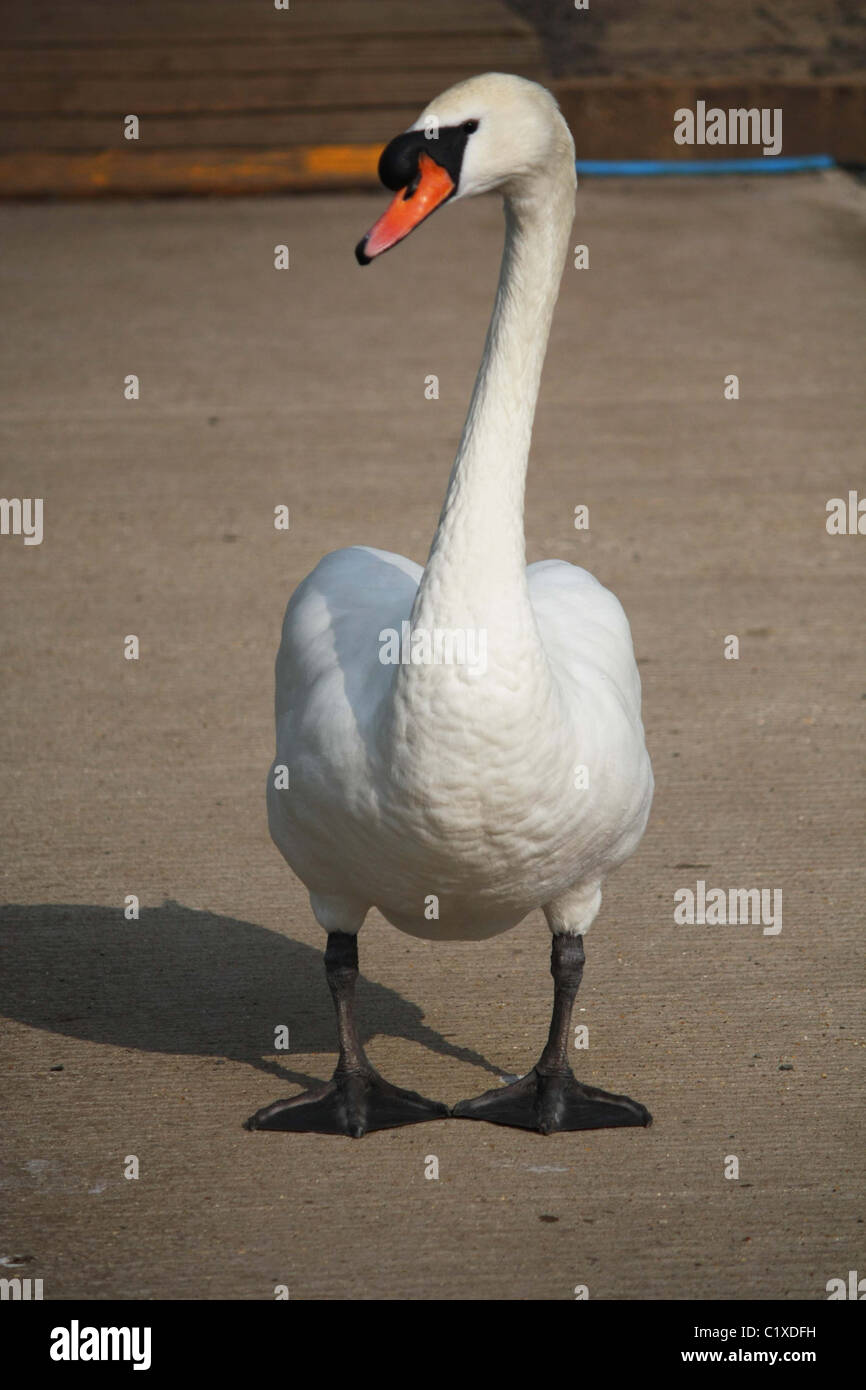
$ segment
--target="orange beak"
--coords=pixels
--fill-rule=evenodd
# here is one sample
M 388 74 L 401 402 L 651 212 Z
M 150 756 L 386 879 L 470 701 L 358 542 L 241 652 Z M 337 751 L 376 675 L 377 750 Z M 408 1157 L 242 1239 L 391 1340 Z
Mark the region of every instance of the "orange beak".
M 372 259 L 401 241 L 453 193 L 456 186 L 447 171 L 423 151 L 418 154 L 418 176 L 410 185 L 398 192 L 389 207 L 357 246 L 356 257 L 361 265 L 368 264 Z

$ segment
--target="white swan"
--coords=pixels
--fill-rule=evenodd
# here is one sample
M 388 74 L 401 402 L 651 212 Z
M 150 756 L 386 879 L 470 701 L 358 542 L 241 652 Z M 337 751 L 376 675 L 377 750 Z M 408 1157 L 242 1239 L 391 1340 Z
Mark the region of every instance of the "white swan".
M 573 140 L 553 98 L 542 86 L 513 76 L 489 73 L 449 88 L 383 151 L 379 175 L 397 196 L 355 252 L 363 265 L 397 242 L 441 204 L 497 188 L 504 194 L 506 231 L 500 281 L 480 369 L 427 566 L 378 550 L 358 546 L 328 554 L 298 588 L 288 605 L 276 667 L 277 753 L 268 780 L 269 829 L 278 848 L 309 890 L 313 913 L 329 934 L 325 962 L 337 1012 L 341 1056 L 330 1084 L 256 1112 L 247 1127 L 354 1133 L 452 1114 L 447 1107 L 389 1085 L 372 1069 L 355 1032 L 353 1006 L 358 930 L 373 905 L 398 929 L 428 939 L 477 941 L 507 930 L 541 906 L 553 933 L 554 1010 L 548 1043 L 537 1066 L 522 1080 L 457 1106 L 453 1114 L 544 1131 L 650 1123 L 643 1105 L 578 1084 L 567 1061 L 571 1011 L 583 964 L 582 938 L 599 910 L 602 880 L 638 845 L 649 813 L 653 784 L 640 715 L 640 687 L 628 623 L 618 600 L 583 569 L 552 559 L 526 567 L 523 521 L 524 483 L 540 375 L 573 217 L 575 180 Z M 279 787 L 281 765 L 289 769 L 289 788 Z M 396 655 L 430 658 L 390 664 Z

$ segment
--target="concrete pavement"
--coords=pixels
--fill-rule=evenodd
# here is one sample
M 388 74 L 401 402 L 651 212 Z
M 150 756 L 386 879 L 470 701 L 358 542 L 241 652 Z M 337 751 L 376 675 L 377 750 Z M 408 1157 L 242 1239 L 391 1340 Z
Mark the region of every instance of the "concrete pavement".
M 578 1284 L 594 1298 L 824 1298 L 827 1280 L 863 1266 L 863 1200 L 856 1130 L 862 1051 L 864 537 L 827 534 L 826 500 L 866 487 L 863 468 L 863 189 L 836 173 L 785 178 L 603 182 L 581 188 L 574 240 L 590 246 L 590 269 L 566 270 L 539 408 L 527 501 L 528 559 L 558 556 L 590 567 L 625 603 L 640 661 L 657 799 L 643 847 L 612 881 L 591 934 L 576 1021 L 590 1025 L 590 1049 L 574 1055 L 580 1078 L 637 1097 L 654 1112 L 653 1129 L 542 1137 L 456 1121 L 349 1139 L 244 1133 L 250 1111 L 333 1067 L 333 1024 L 320 961 L 324 937 L 267 835 L 263 786 L 272 746 L 272 664 L 286 597 L 325 551 L 357 541 L 426 557 L 481 349 L 497 274 L 502 213 L 493 199 L 448 209 L 386 259 L 361 272 L 351 249 L 383 205 L 382 196 L 5 206 L 0 211 L 4 303 L 2 495 L 44 498 L 43 544 L 1 536 L 3 665 L 2 1141 L 3 1246 L 52 1298 L 271 1298 L 278 1283 L 295 1299 L 571 1299 Z M 540 916 L 484 946 L 434 945 L 405 938 L 372 914 L 361 936 L 362 1020 L 372 1059 L 390 1080 L 453 1103 L 532 1065 L 547 1027 L 550 992 L 547 933 Z M 784 927 L 676 925 L 674 892 L 710 886 L 783 889 Z M 289 1025 L 291 1052 L 274 1051 L 276 1025 Z M 273 269 L 275 244 L 290 246 L 291 269 Z M 138 923 L 122 917 L 128 893 L 143 904 Z M 126 635 L 140 637 L 140 660 L 122 659 Z M 272 526 L 279 503 L 292 509 L 288 533 Z M 424 399 L 427 374 L 440 376 L 440 400 Z M 590 507 L 590 531 L 572 526 L 579 503 Z M 141 399 L 124 400 L 124 377 L 136 374 Z M 724 377 L 739 376 L 740 399 L 724 399 Z M 728 635 L 739 636 L 739 661 L 722 656 Z M 439 1157 L 439 1181 L 424 1178 L 429 1154 Z M 739 1157 L 739 1180 L 724 1178 L 727 1156 Z

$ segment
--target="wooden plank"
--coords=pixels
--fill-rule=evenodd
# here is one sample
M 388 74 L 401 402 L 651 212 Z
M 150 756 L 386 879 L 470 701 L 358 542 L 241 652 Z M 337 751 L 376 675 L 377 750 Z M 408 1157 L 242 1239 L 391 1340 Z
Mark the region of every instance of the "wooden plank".
M 592 0 L 589 9 L 579 12 L 563 0 L 509 0 L 517 10 L 532 16 L 541 36 L 552 73 L 557 77 L 607 76 L 614 80 L 693 79 L 742 81 L 799 80 L 830 76 L 852 76 L 866 67 L 866 9 L 862 0 L 717 0 L 651 0 L 651 4 L 625 0 Z
M 307 185 L 310 180 L 357 180 L 356 157 L 350 153 L 321 169 L 298 148 L 381 145 L 412 122 L 433 95 L 470 73 L 497 67 L 540 78 L 545 74 L 534 30 L 499 0 L 291 0 L 291 10 L 279 11 L 267 0 L 31 0 L 3 12 L 0 54 L 0 150 L 6 151 L 4 191 L 183 191 L 185 177 L 190 191 L 251 190 Z M 141 118 L 141 140 L 134 143 L 123 140 L 122 118 L 130 112 Z M 69 177 L 63 175 L 62 152 L 68 152 Z
M 325 108 L 335 109 L 379 107 L 383 104 L 415 104 L 420 111 L 430 99 L 465 75 L 452 65 L 436 69 L 424 64 L 412 69 L 396 67 L 387 71 L 329 70 L 301 71 L 277 75 L 241 74 L 110 78 L 36 78 L 9 80 L 0 85 L 0 114 L 121 115 L 132 112 L 143 118 L 155 115 L 184 115 L 205 112 L 271 112 Z
M 358 144 L 380 140 L 382 145 L 417 119 L 420 103 L 382 107 L 360 110 L 257 114 L 205 115 L 184 117 L 160 116 L 147 119 L 139 142 L 127 142 L 122 135 L 122 122 L 118 116 L 75 117 L 6 117 L 0 124 L 0 150 L 93 151 L 133 146 L 151 150 L 179 147 L 273 148 L 291 144 L 338 143 Z
M 760 152 L 746 147 L 676 145 L 673 140 L 673 113 L 679 106 L 694 108 L 698 99 L 723 107 L 783 108 L 783 153 L 828 153 L 843 161 L 866 161 L 866 78 L 845 81 L 743 84 L 679 83 L 615 83 L 601 79 L 552 84 L 575 134 L 578 157 L 604 159 L 649 158 L 659 159 L 722 158 Z M 272 148 L 286 145 L 385 142 L 416 119 L 421 102 L 340 111 L 328 109 L 288 113 L 163 116 L 148 118 L 143 124 L 139 149 L 154 150 L 180 147 Z M 125 146 L 119 117 L 99 117 L 9 117 L 0 124 L 0 150 L 115 150 Z
M 72 4 L 49 0 L 30 0 L 26 3 L 8 4 L 0 22 L 0 41 L 43 43 L 48 39 L 81 43 L 82 39 L 132 42 L 187 38 L 207 40 L 213 34 L 241 39 L 266 38 L 278 30 L 298 35 L 364 34 L 385 32 L 429 34 L 483 30 L 520 35 L 529 32 L 528 24 L 497 0 L 292 0 L 289 11 L 277 11 L 269 0 L 174 0 L 101 0 L 77 0 Z
M 380 187 L 376 171 L 382 146 L 377 145 L 294 147 L 283 151 L 263 150 L 108 151 L 98 154 L 36 152 L 0 154 L 0 187 L 8 197 L 54 197 L 188 195 L 245 195 L 372 187 Z
M 35 77 L 84 77 L 117 78 L 121 72 L 125 77 L 236 73 L 260 74 L 318 70 L 387 72 L 420 66 L 431 69 L 452 67 L 470 73 L 494 70 L 524 71 L 528 66 L 541 75 L 545 70 L 536 37 L 483 33 L 438 34 L 424 37 L 422 53 L 413 51 L 404 35 L 379 34 L 345 37 L 338 33 L 328 38 L 281 38 L 262 44 L 215 40 L 207 43 L 158 45 L 148 43 L 133 46 L 11 47 L 0 48 L 0 76 L 11 79 Z

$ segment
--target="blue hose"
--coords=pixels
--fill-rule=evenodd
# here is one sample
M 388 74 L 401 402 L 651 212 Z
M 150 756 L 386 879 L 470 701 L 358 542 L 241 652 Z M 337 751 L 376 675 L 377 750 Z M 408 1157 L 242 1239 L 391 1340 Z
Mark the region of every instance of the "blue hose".
M 731 159 L 658 161 L 654 160 L 627 160 L 617 161 L 595 160 L 576 160 L 577 174 L 593 177 L 623 176 L 686 175 L 713 175 L 746 173 L 771 174 L 823 169 L 835 167 L 835 160 L 829 155 L 818 154 L 801 156 L 784 156 Z

